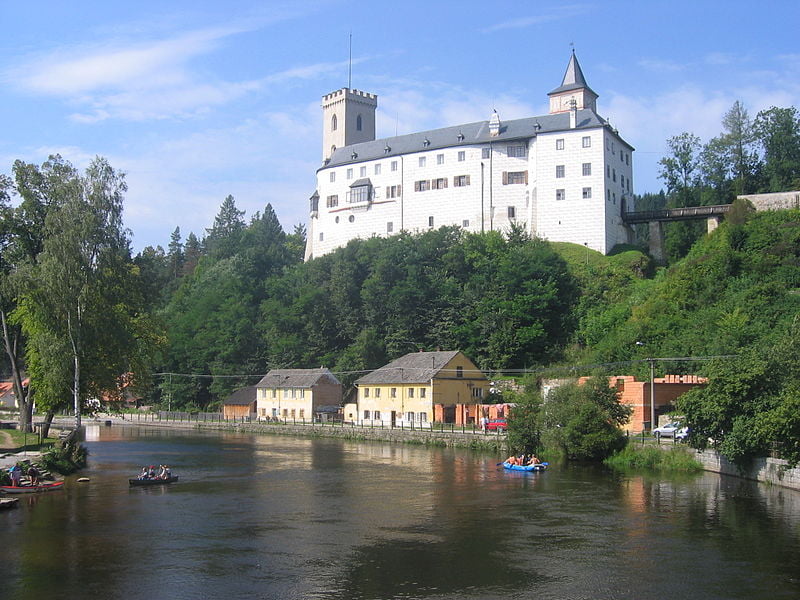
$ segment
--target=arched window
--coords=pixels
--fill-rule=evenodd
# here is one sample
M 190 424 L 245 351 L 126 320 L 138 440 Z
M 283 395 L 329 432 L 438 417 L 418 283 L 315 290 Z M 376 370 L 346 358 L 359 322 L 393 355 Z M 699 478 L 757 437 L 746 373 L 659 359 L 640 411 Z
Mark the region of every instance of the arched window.
M 337 129 L 337 116 L 334 114 L 331 119 L 331 131 L 336 131 Z
M 331 146 L 331 152 L 330 150 L 331 157 L 336 150 L 336 146 L 334 145 Z
M 363 130 L 362 129 L 362 119 L 361 115 L 359 115 L 357 116 L 356 125 L 356 129 L 359 131 Z

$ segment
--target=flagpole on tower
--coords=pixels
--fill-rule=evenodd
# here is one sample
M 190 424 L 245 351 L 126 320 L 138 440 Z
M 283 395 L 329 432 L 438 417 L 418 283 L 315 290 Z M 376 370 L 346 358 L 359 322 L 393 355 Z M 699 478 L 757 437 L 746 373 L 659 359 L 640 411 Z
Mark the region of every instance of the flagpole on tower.
M 351 89 L 352 69 L 352 33 L 349 33 L 349 52 L 348 75 L 348 89 Z

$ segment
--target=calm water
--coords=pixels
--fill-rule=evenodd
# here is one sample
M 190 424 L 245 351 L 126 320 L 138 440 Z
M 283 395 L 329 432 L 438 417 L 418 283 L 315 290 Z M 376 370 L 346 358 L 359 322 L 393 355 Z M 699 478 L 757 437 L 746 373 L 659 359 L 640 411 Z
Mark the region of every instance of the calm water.
M 707 474 L 678 480 L 616 475 L 600 468 L 565 466 L 539 474 L 508 473 L 495 466 L 496 458 L 456 450 L 266 436 L 238 436 L 113 427 L 90 430 L 88 485 L 69 480 L 66 490 L 20 500 L 23 506 L 0 514 L 0 598 L 152 599 L 157 598 L 316 598 L 339 599 L 427 598 L 800 598 L 800 493 Z M 127 481 L 144 464 L 168 462 L 182 479 L 171 487 L 129 489 Z

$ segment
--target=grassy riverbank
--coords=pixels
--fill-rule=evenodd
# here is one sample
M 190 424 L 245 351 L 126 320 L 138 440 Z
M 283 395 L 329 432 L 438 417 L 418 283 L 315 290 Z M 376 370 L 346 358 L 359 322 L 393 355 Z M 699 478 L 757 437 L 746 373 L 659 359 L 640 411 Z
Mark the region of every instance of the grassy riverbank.
M 51 449 L 56 441 L 56 438 L 46 438 L 40 441 L 39 436 L 35 433 L 27 433 L 14 429 L 4 429 L 0 431 L 0 452 L 7 453 L 15 453 L 27 451 L 33 452 L 40 451 L 45 451 Z
M 665 471 L 689 473 L 703 471 L 703 465 L 695 459 L 690 451 L 683 447 L 675 446 L 666 451 L 653 447 L 641 447 L 629 444 L 624 449 L 612 455 L 604 461 L 606 465 L 619 470 L 627 470 L 632 469 L 654 471 Z

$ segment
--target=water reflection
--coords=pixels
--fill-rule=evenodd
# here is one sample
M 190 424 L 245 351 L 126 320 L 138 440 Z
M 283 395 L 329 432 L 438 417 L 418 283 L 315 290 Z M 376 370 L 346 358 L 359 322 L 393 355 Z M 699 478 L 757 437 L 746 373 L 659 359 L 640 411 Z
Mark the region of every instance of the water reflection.
M 498 459 L 450 449 L 281 437 L 100 427 L 90 449 L 89 485 L 70 481 L 65 491 L 26 499 L 20 509 L 0 514 L 0 564 L 4 564 L 3 598 L 68 597 L 94 593 L 101 598 L 199 598 L 253 596 L 263 598 L 473 598 L 500 597 L 574 598 L 643 598 L 667 589 L 684 598 L 787 598 L 800 596 L 795 570 L 800 558 L 800 494 L 709 474 L 685 479 L 665 479 L 617 474 L 597 468 L 564 465 L 539 474 L 510 473 L 494 466 Z M 129 488 L 126 481 L 145 464 L 168 463 L 181 480 L 170 486 Z

